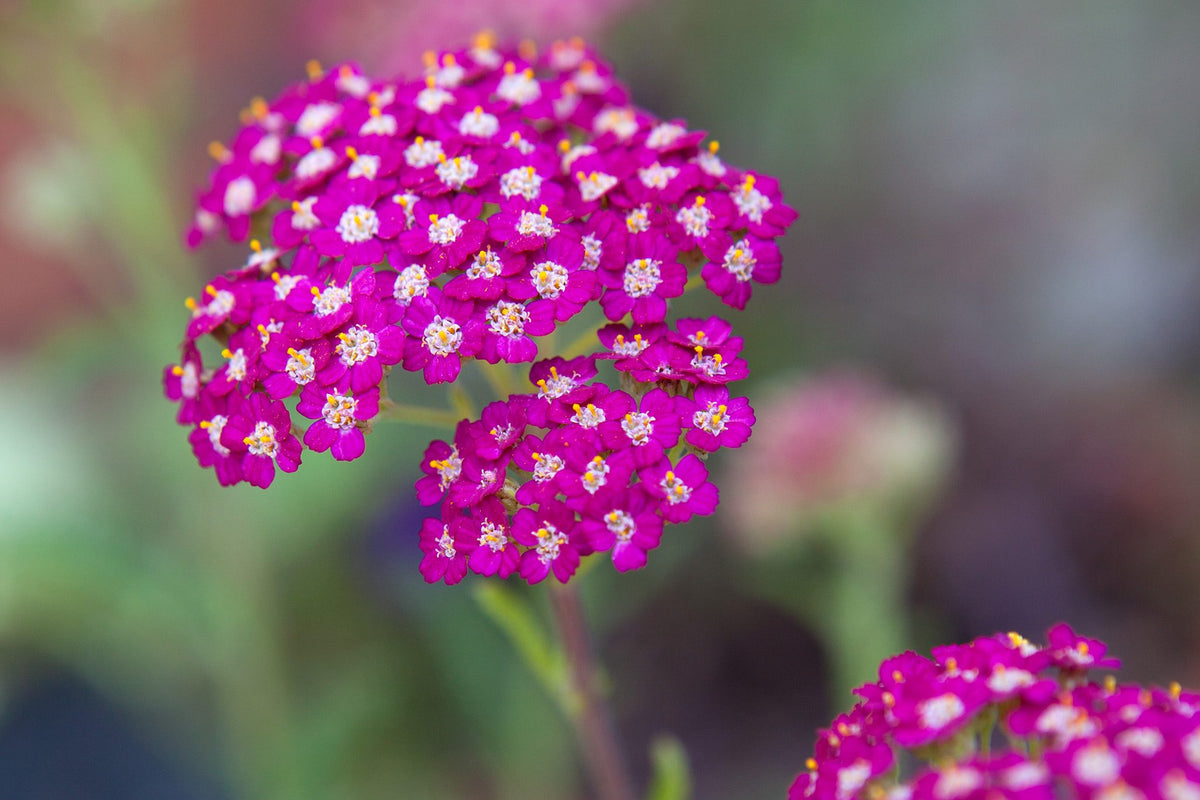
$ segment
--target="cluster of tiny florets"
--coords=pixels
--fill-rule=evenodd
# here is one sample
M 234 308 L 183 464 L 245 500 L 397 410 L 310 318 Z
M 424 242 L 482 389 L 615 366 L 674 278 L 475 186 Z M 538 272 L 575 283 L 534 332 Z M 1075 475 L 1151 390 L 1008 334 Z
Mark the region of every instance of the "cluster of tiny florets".
M 910 651 L 887 660 L 880 666 L 880 680 L 855 690 L 863 700 L 819 734 L 814 753 L 788 793 L 789 800 L 866 798 L 872 800 L 1052 800 L 1063 797 L 1091 800 L 1196 800 L 1200 797 L 1200 694 L 1183 691 L 1177 683 L 1161 689 L 1119 683 L 1110 675 L 1099 681 L 1089 679 L 1088 670 L 1119 668 L 1103 643 L 1080 636 L 1062 623 L 1049 630 L 1045 647 L 1036 646 L 1014 633 L 934 649 L 931 660 Z
M 311 63 L 308 78 L 271 101 L 253 101 L 233 142 L 211 147 L 218 163 L 187 236 L 192 245 L 223 232 L 234 241 L 251 240 L 247 263 L 211 281 L 187 305 L 191 313 L 179 360 L 163 376 L 198 460 L 227 485 L 243 481 L 265 488 L 279 471 L 297 470 L 304 447 L 345 461 L 359 457 L 375 419 L 390 405 L 386 375 L 398 365 L 433 384 L 455 382 L 465 361 L 530 365 L 530 391 L 492 404 L 476 422 L 462 421 L 451 442 L 434 442 L 422 463 L 420 501 L 442 507 L 421 533 L 426 579 L 455 582 L 469 569 L 484 574 L 569 578 L 582 554 L 610 551 L 617 569 L 640 567 L 666 523 L 712 512 L 718 501 L 702 459 L 709 451 L 745 442 L 755 418 L 746 399 L 730 395 L 727 384 L 748 374 L 739 339 L 721 318 L 671 320 L 670 301 L 703 284 L 732 308 L 743 309 L 755 284 L 777 281 L 782 261 L 776 241 L 795 218 L 772 178 L 725 164 L 703 134 L 631 106 L 629 92 L 582 41 L 559 42 L 540 54 L 529 44 L 502 50 L 484 36 L 463 50 L 428 55 L 424 77 L 376 81 L 349 64 L 326 71 Z M 569 359 L 546 346 L 550 336 L 590 306 L 610 322 Z M 621 388 L 602 383 L 596 366 L 609 360 Z

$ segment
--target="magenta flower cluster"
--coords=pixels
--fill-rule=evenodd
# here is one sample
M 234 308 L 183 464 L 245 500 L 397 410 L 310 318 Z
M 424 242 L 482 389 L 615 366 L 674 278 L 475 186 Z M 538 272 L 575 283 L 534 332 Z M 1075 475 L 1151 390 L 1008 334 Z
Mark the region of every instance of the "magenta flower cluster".
M 1161 688 L 1118 683 L 1111 674 L 1099 681 L 1089 677 L 1089 670 L 1111 670 L 1120 666 L 1102 643 L 1079 635 L 1063 623 L 1049 630 L 1045 647 L 1036 646 L 1014 633 L 934 649 L 930 660 L 910 651 L 882 662 L 879 681 L 855 690 L 862 701 L 819 734 L 814 755 L 789 790 L 788 800 L 870 798 L 874 800 L 1059 800 L 1195 800 L 1200 797 L 1200 695 L 1174 684 Z
M 375 80 L 349 64 L 327 71 L 311 63 L 309 78 L 271 101 L 253 101 L 233 142 L 212 146 L 218 163 L 187 236 L 192 245 L 223 232 L 236 242 L 253 238 L 247 263 L 212 280 L 187 304 L 191 312 L 179 362 L 166 368 L 164 382 L 198 459 L 226 485 L 243 481 L 266 488 L 278 471 L 297 470 L 304 447 L 345 461 L 359 457 L 375 419 L 391 406 L 386 377 L 398 365 L 432 384 L 455 382 L 465 361 L 530 365 L 530 391 L 491 404 L 477 421 L 462 421 L 451 442 L 434 442 L 422 463 L 419 500 L 441 507 L 420 534 L 425 578 L 454 583 L 467 572 L 568 580 L 583 555 L 609 551 L 618 570 L 640 567 L 665 524 L 712 512 L 719 498 L 702 461 L 707 452 L 744 443 L 755 419 L 746 398 L 731 395 L 727 384 L 748 375 L 739 338 L 722 318 L 670 320 L 670 301 L 704 284 L 731 308 L 744 309 L 755 283 L 774 283 L 782 265 L 777 240 L 795 218 L 773 178 L 726 165 L 702 133 L 636 108 L 610 68 L 581 41 L 559 42 L 539 54 L 531 44 L 502 50 L 484 36 L 463 50 L 429 55 L 420 80 Z M 547 338 L 590 307 L 608 320 L 576 355 L 547 349 Z M 602 381 L 601 369 L 621 380 L 617 389 Z

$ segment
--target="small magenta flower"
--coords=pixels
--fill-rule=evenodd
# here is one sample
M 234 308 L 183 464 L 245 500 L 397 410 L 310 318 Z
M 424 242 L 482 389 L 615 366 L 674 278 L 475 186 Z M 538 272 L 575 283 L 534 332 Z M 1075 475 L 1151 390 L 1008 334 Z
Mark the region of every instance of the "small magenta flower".
M 356 459 L 363 454 L 365 447 L 363 428 L 379 411 L 379 389 L 374 388 L 357 395 L 348 392 L 330 391 L 311 383 L 301 394 L 296 408 L 299 413 L 315 421 L 308 429 L 304 437 L 304 444 L 316 452 L 330 451 L 336 460 L 345 461 Z
M 241 471 L 247 482 L 264 489 L 274 480 L 276 466 L 284 472 L 293 472 L 299 467 L 302 448 L 300 442 L 292 435 L 290 417 L 286 408 L 281 402 L 271 400 L 264 393 L 254 393 L 247 400 L 231 402 L 229 415 L 221 428 L 219 443 L 228 450 L 241 455 Z

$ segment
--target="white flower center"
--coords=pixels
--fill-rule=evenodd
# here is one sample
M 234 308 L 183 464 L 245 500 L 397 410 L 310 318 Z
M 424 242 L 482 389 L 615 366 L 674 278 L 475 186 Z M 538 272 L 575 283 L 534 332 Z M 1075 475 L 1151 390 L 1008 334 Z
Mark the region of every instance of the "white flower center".
M 246 357 L 242 348 L 239 348 L 229 356 L 227 373 L 230 378 L 235 381 L 241 381 L 245 378 L 247 366 Z
M 1197 728 L 1182 739 L 1181 744 L 1183 753 L 1187 761 L 1196 769 L 1200 769 L 1200 728 Z
M 439 356 L 446 356 L 458 352 L 464 338 L 458 323 L 451 319 L 436 315 L 424 331 L 423 340 L 426 347 L 432 354 Z
M 468 155 L 446 160 L 439 163 L 435 171 L 441 181 L 452 188 L 459 189 L 468 181 L 475 177 L 479 170 L 479 168 Z
M 586 202 L 591 202 L 600 198 L 618 183 L 618 179 L 606 173 L 595 172 L 585 175 L 581 172 L 576 175 L 582 199 Z
M 563 396 L 573 390 L 579 385 L 574 376 L 559 375 L 556 368 L 552 368 L 550 378 L 538 381 L 539 397 L 556 399 Z
M 336 231 L 345 243 L 349 244 L 366 242 L 375 237 L 379 228 L 379 220 L 377 214 L 372 208 L 361 205 L 351 205 L 343 213 L 336 227 Z
M 604 516 L 606 528 L 615 535 L 619 542 L 628 542 L 636 531 L 636 523 L 634 519 L 628 512 L 618 509 L 614 509 Z
M 655 418 L 646 412 L 631 412 L 626 414 L 621 423 L 622 429 L 634 446 L 646 445 L 649 441 L 654 429 Z
M 629 233 L 634 234 L 646 231 L 650 225 L 648 206 L 642 205 L 628 213 L 626 217 L 626 223 Z
M 357 398 L 328 392 L 325 404 L 322 409 L 322 416 L 325 422 L 332 428 L 344 431 L 354 427 L 356 423 Z
M 414 264 L 407 267 L 398 274 L 394 283 L 393 296 L 401 306 L 408 306 L 416 296 L 426 297 L 430 283 L 424 265 Z
M 546 238 L 550 238 L 557 234 L 557 230 L 552 221 L 545 214 L 523 211 L 520 216 L 517 226 L 517 231 L 522 235 L 534 235 Z
M 1094 786 L 1100 786 L 1110 784 L 1120 776 L 1120 762 L 1117 756 L 1101 741 L 1084 747 L 1075 754 L 1071 766 L 1071 775 L 1081 783 Z
M 234 217 L 247 215 L 253 210 L 257 196 L 257 191 L 254 183 L 249 177 L 241 176 L 227 183 L 223 199 L 223 209 L 226 216 Z
M 228 419 L 225 415 L 218 414 L 211 418 L 204 427 L 208 436 L 211 445 L 215 452 L 222 456 L 226 456 L 230 454 L 230 450 L 221 443 L 221 435 Z
M 359 134 L 363 136 L 373 135 L 394 136 L 399 126 L 396 119 L 393 115 L 380 113 L 378 114 L 372 114 L 360 127 Z
M 952 765 L 942 771 L 937 780 L 933 793 L 936 800 L 952 800 L 970 793 L 982 785 L 983 779 L 979 771 L 971 767 L 961 767 Z
M 936 697 L 925 700 L 918 704 L 917 710 L 921 727 L 931 729 L 941 729 L 958 719 L 965 712 L 965 707 L 962 701 L 958 696 L 951 693 L 947 693 Z
M 275 428 L 265 421 L 258 421 L 252 433 L 245 438 L 244 442 L 248 447 L 248 452 L 253 455 L 274 458 L 278 449 Z
M 664 166 L 656 162 L 648 167 L 638 170 L 638 176 L 645 187 L 655 189 L 664 189 L 681 171 L 675 166 Z
M 674 123 L 659 123 L 648 135 L 646 141 L 646 146 L 656 149 L 664 148 L 669 146 L 679 138 L 687 133 L 686 129 Z
M 464 228 L 466 222 L 451 212 L 443 216 L 431 215 L 431 223 L 428 234 L 430 242 L 440 245 L 449 245 L 456 241 Z
M 443 532 L 439 538 L 437 543 L 439 556 L 452 559 L 456 556 L 456 551 L 453 538 L 449 531 L 449 525 L 443 527 Z
M 340 107 L 335 103 L 323 102 L 307 106 L 301 114 L 296 123 L 295 131 L 297 135 L 307 139 L 319 134 L 329 126 L 340 111 Z
M 487 546 L 494 552 L 501 552 L 505 547 L 508 541 L 508 537 L 503 527 L 497 525 L 489 520 L 485 520 L 480 527 L 480 534 L 478 538 L 478 542 L 479 546 Z
M 187 362 L 181 367 L 180 378 L 180 390 L 183 397 L 190 399 L 195 398 L 198 394 L 200 388 L 198 371 L 194 362 Z
M 351 366 L 362 363 L 368 359 L 376 356 L 378 352 L 377 336 L 364 325 L 355 325 L 347 331 L 338 335 L 339 341 L 336 350 L 345 366 Z
M 313 211 L 313 207 L 318 198 L 313 196 L 293 204 L 292 227 L 297 230 L 312 230 L 319 226 L 320 222 Z
M 594 130 L 598 136 L 611 131 L 621 140 L 625 140 L 637 133 L 639 127 L 633 110 L 629 108 L 619 108 L 611 107 L 603 110 L 595 117 Z
M 693 161 L 707 174 L 713 177 L 723 178 L 727 170 L 721 159 L 714 153 L 706 150 L 700 153 Z
M 331 169 L 337 163 L 337 156 L 329 147 L 319 147 L 302 156 L 294 168 L 295 175 L 299 178 L 305 180 L 315 177 Z
M 536 264 L 530 271 L 531 281 L 538 294 L 544 299 L 556 299 L 566 290 L 569 278 L 569 273 L 566 267 L 554 262 L 547 261 Z
M 555 455 L 535 454 L 536 463 L 532 475 L 534 480 L 539 483 L 544 483 L 553 479 L 564 467 L 564 462 L 562 458 Z
M 684 229 L 687 234 L 694 238 L 706 238 L 709 233 L 709 223 L 713 215 L 711 211 L 703 204 L 695 204 L 680 209 L 676 216 L 676 220 Z
M 378 155 L 367 154 L 356 157 L 348 170 L 348 177 L 353 179 L 362 177 L 371 180 L 375 179 L 381 166 L 381 159 Z
M 499 121 L 497 117 L 484 111 L 479 106 L 473 111 L 464 115 L 459 124 L 459 131 L 461 135 L 482 138 L 491 138 L 499 131 Z
M 500 180 L 500 187 L 502 195 L 507 198 L 519 195 L 530 201 L 538 196 L 543 180 L 539 173 L 532 167 L 516 167 L 503 174 Z
M 298 385 L 308 385 L 315 377 L 315 363 L 312 357 L 311 348 L 297 350 L 293 348 L 288 350 L 289 358 L 285 368 L 286 374 Z
M 1143 727 L 1127 729 L 1117 736 L 1115 742 L 1119 747 L 1136 752 L 1146 758 L 1150 758 L 1157 754 L 1163 746 L 1164 742 L 1163 736 L 1157 729 Z
M 586 406 L 582 406 L 578 404 L 573 406 L 574 413 L 570 421 L 587 429 L 591 429 L 595 428 L 606 421 L 606 415 L 603 409 L 590 403 Z
M 498 96 L 507 102 L 522 106 L 532 102 L 540 97 L 541 93 L 540 85 L 528 70 L 505 75 L 501 80 L 496 91 Z
M 992 691 L 998 693 L 1008 693 L 1032 685 L 1035 681 L 1034 676 L 1026 670 L 1015 668 L 1006 668 L 1002 669 L 998 666 L 991 676 L 987 680 L 986 685 Z
M 502 272 L 504 263 L 490 248 L 475 254 L 471 264 L 465 272 L 467 278 L 472 280 L 497 278 Z
M 350 302 L 351 294 L 347 288 L 338 286 L 329 286 L 319 293 L 314 303 L 314 312 L 316 316 L 321 317 L 328 316 L 335 313 L 343 307 L 346 303 Z
M 1001 776 L 1003 785 L 1015 791 L 1025 790 L 1047 782 L 1050 776 L 1046 767 L 1041 764 L 1025 762 L 1014 766 L 1004 771 Z
M 726 271 L 732 275 L 740 282 L 747 282 L 751 280 L 752 274 L 757 262 L 749 243 L 743 239 L 731 246 L 726 252 L 723 265 Z
M 602 255 L 602 244 L 600 240 L 589 233 L 580 240 L 584 248 L 584 255 L 582 264 L 582 268 L 588 270 L 596 270 L 599 266 Z
M 436 114 L 446 105 L 454 102 L 454 95 L 437 86 L 424 88 L 416 97 L 415 104 L 419 109 L 428 114 Z
M 450 454 L 443 460 L 434 460 L 429 463 L 438 472 L 441 489 L 445 489 L 458 478 L 461 473 L 462 459 L 459 455 L 455 445 Z
M 593 494 L 607 484 L 608 478 L 611 468 L 602 457 L 596 455 L 588 464 L 581 478 L 581 482 L 584 489 L 591 494 Z
M 848 800 L 857 793 L 871 776 L 871 763 L 863 759 L 858 759 L 851 765 L 838 770 L 836 796 L 840 800 Z
M 652 294 L 662 282 L 661 273 L 661 262 L 651 259 L 636 259 L 628 264 L 624 272 L 623 285 L 624 292 L 632 298 L 640 298 Z
M 426 140 L 421 137 L 417 137 L 413 144 L 409 145 L 404 152 L 404 157 L 408 166 L 414 168 L 422 168 L 434 165 L 439 162 L 439 157 L 444 155 L 441 142 L 436 140 Z
M 619 334 L 614 342 L 613 348 L 613 352 L 624 357 L 635 357 L 640 354 L 648 348 L 649 342 L 638 333 L 631 339 L 626 339 L 623 334 Z
M 673 505 L 681 503 L 685 503 L 691 498 L 692 488 L 685 483 L 672 471 L 668 471 L 660 482 L 660 487 L 664 492 L 669 505 Z
M 710 378 L 720 376 L 726 374 L 726 368 L 722 356 L 718 353 L 711 355 L 704 355 L 702 351 L 696 353 L 693 357 L 690 363 L 691 367 L 702 372 Z
M 273 133 L 262 138 L 252 149 L 250 153 L 250 160 L 255 163 L 269 164 L 276 164 L 279 160 L 282 150 L 282 144 L 280 138 Z
M 297 284 L 301 280 L 300 276 L 292 275 L 281 275 L 275 280 L 274 293 L 275 300 L 285 300 L 292 290 Z
M 697 410 L 693 416 L 693 426 L 715 436 L 723 432 L 726 426 L 727 416 L 726 417 L 727 406 L 709 402 L 707 409 Z
M 561 548 L 569 542 L 566 534 L 557 530 L 554 526 L 545 522 L 543 527 L 537 531 L 538 544 L 536 550 L 539 560 L 544 564 L 548 564 L 559 556 Z
M 507 301 L 498 301 L 496 304 L 487 309 L 485 317 L 490 330 L 497 335 L 509 337 L 521 337 L 524 333 L 524 327 L 530 317 L 521 304 Z
M 772 207 L 771 200 L 752 186 L 748 185 L 730 193 L 741 214 L 747 217 L 754 223 L 761 223 L 765 212 Z

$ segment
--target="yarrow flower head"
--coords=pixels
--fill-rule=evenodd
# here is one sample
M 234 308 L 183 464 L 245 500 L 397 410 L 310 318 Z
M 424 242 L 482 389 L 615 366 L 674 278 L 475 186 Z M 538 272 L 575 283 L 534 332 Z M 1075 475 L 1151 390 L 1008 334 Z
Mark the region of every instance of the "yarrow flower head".
M 250 246 L 246 261 L 209 282 L 191 300 L 179 361 L 164 370 L 164 385 L 201 466 L 212 467 L 223 485 L 244 481 L 266 488 L 280 471 L 297 470 L 304 449 L 343 461 L 361 457 L 374 424 L 405 415 L 389 376 L 398 366 L 431 384 L 457 383 L 468 361 L 480 364 L 500 396 L 475 419 L 462 419 L 449 440 L 432 442 L 421 462 L 416 498 L 436 510 L 415 537 L 424 556 L 420 570 L 429 581 L 459 582 L 467 573 L 567 581 L 587 556 L 606 553 L 620 571 L 642 567 L 668 524 L 712 513 L 720 498 L 704 460 L 714 451 L 744 444 L 755 421 L 752 407 L 731 385 L 749 374 L 740 339 L 721 317 L 676 319 L 672 307 L 686 291 L 706 287 L 733 309 L 745 308 L 755 286 L 780 278 L 779 238 L 795 218 L 773 178 L 725 164 L 704 134 L 632 106 L 629 91 L 585 43 L 501 48 L 485 36 L 458 50 L 428 55 L 424 74 L 409 78 L 372 78 L 350 63 L 328 70 L 310 62 L 307 79 L 286 89 L 274 101 L 252 100 L 232 141 L 210 147 L 218 163 L 185 238 L 191 246 L 222 235 Z M 525 391 L 513 369 L 527 364 Z M 458 409 L 470 400 L 457 385 Z M 560 352 L 550 343 L 575 341 Z
M 1107 656 L 1104 643 L 1080 636 L 1061 623 L 1048 631 L 1046 646 L 1037 646 L 1015 633 L 979 638 L 967 644 L 936 647 L 929 659 L 908 651 L 882 663 L 878 681 L 855 690 L 862 700 L 819 733 L 814 753 L 788 792 L 788 799 L 957 800 L 1085 798 L 1089 800 L 1179 800 L 1200 797 L 1200 695 L 1173 684 L 1165 688 L 1118 683 L 1112 674 L 1096 681 L 1088 671 L 1117 669 L 1119 661 Z

